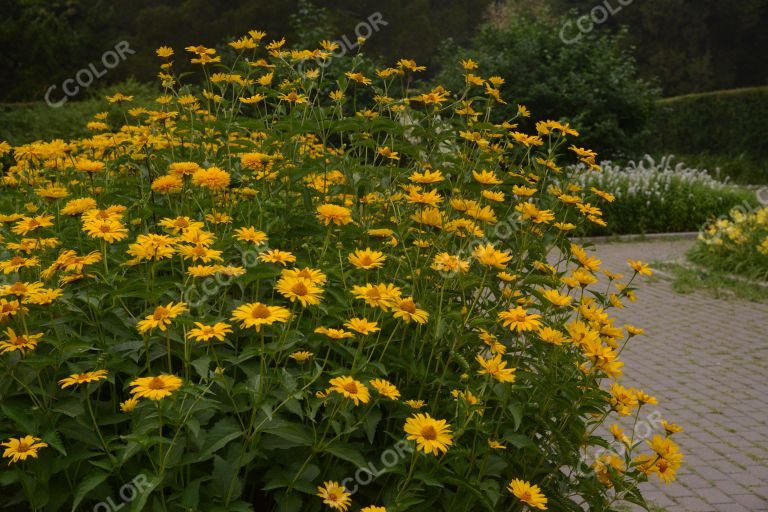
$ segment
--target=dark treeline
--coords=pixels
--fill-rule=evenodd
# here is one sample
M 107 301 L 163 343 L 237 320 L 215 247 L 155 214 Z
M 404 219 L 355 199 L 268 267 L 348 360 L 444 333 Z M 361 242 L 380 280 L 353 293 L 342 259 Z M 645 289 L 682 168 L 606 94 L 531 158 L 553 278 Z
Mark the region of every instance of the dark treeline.
M 320 37 L 354 39 L 356 25 L 378 12 L 386 23 L 367 42 L 367 53 L 388 63 L 402 56 L 430 66 L 430 72 L 439 72 L 439 47 L 448 37 L 460 45 L 469 43 L 482 23 L 501 23 L 522 11 L 536 11 L 536 15 L 558 19 L 559 28 L 570 22 L 564 33 L 568 38 L 579 34 L 577 17 L 592 12 L 599 20 L 602 8 L 616 13 L 605 22 L 594 26 L 592 31 L 617 31 L 625 25 L 642 78 L 656 78 L 665 95 L 768 84 L 768 71 L 765 56 L 768 45 L 768 0 L 607 0 L 312 0 L 312 6 L 299 0 L 0 0 L 0 55 L 4 68 L 0 76 L 0 101 L 40 101 L 48 87 L 73 76 L 80 69 L 100 60 L 102 54 L 124 39 L 136 52 L 98 83 L 114 83 L 130 77 L 151 82 L 157 70 L 154 49 L 163 44 L 179 49 L 191 44 L 216 46 L 251 29 L 260 29 L 275 37 L 285 35 L 289 42 L 301 43 Z

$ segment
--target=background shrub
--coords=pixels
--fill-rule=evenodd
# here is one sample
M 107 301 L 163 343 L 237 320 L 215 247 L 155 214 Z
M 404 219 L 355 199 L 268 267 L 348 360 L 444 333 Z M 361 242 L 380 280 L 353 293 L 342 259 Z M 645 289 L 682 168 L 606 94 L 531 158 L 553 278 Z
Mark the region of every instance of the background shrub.
M 642 160 L 622 166 L 607 162 L 602 163 L 603 172 L 598 174 L 582 174 L 580 180 L 584 188 L 596 187 L 616 195 L 613 203 L 604 203 L 602 207 L 608 226 L 592 225 L 586 234 L 593 235 L 696 231 L 713 218 L 725 214 L 737 205 L 757 205 L 753 192 L 716 180 L 707 171 L 690 168 L 682 162 L 674 164 L 674 157 L 670 156 L 657 160 L 647 156 Z
M 444 62 L 452 62 L 457 55 L 463 59 L 471 58 L 479 63 L 482 74 L 501 76 L 505 80 L 504 91 L 518 103 L 526 105 L 536 117 L 557 119 L 564 118 L 583 134 L 582 142 L 605 154 L 614 156 L 634 151 L 644 151 L 641 145 L 644 134 L 649 125 L 654 104 L 658 91 L 649 83 L 638 77 L 634 57 L 623 47 L 624 33 L 615 35 L 592 33 L 571 44 L 564 43 L 560 37 L 561 21 L 523 17 L 511 18 L 505 27 L 485 26 L 473 40 L 469 49 L 462 49 L 448 42 L 442 50 Z M 463 79 L 460 67 L 447 67 L 437 79 L 453 90 L 462 89 Z M 499 113 L 509 119 L 514 113 L 517 105 L 511 104 L 499 109 Z
M 719 159 L 724 169 L 736 169 L 736 175 L 753 182 L 765 182 L 768 178 L 768 171 L 764 163 L 768 156 L 768 140 L 765 135 L 768 130 L 768 87 L 762 87 L 695 94 L 665 99 L 658 102 L 658 108 L 654 115 L 653 127 L 648 145 L 650 151 L 688 155 L 702 154 Z

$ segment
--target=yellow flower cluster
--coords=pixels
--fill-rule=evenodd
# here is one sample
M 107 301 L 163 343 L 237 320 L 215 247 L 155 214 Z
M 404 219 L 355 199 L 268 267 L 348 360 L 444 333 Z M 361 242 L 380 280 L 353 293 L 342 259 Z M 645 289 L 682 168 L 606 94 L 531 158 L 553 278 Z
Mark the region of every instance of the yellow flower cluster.
M 605 224 L 598 204 L 611 195 L 575 185 L 575 167 L 557 163 L 564 157 L 597 171 L 596 154 L 571 142 L 579 132 L 560 121 L 529 122 L 530 112 L 521 104 L 512 119 L 501 119 L 493 108 L 509 103 L 500 77 L 482 77 L 476 63 L 466 60 L 464 90 L 413 90 L 411 77 L 425 68 L 408 59 L 375 71 L 331 61 L 335 43 L 325 42 L 311 50 L 291 50 L 284 39 L 264 43 L 265 33 L 254 30 L 229 44 L 236 60 L 205 46 L 187 46 L 186 56 L 204 71 L 199 86 L 174 70 L 174 48 L 160 47 L 162 96 L 134 108 L 137 98 L 118 93 L 106 99 L 123 111 L 120 120 L 98 113 L 91 122 L 94 135 L 78 140 L 37 142 L 7 149 L 0 179 L 0 242 L 9 255 L 0 261 L 0 356 L 10 375 L 2 394 L 41 420 L 0 426 L 25 431 L 2 444 L 11 463 L 33 464 L 39 454 L 62 474 L 61 482 L 120 480 L 116 464 L 128 464 L 132 471 L 164 475 L 143 499 L 157 507 L 247 509 L 252 498 L 299 510 L 325 505 L 344 512 L 353 506 L 348 477 L 394 445 L 388 470 L 361 487 L 353 509 L 376 512 L 424 505 L 436 510 L 471 510 L 479 498 L 486 509 L 527 506 L 545 511 L 548 503 L 579 494 L 586 501 L 602 499 L 614 488 L 634 488 L 651 473 L 671 481 L 683 458 L 668 434 L 650 439 L 651 454 L 634 455 L 632 468 L 606 454 L 595 463 L 601 489 L 569 480 L 559 469 L 578 461 L 591 433 L 612 414 L 627 416 L 656 399 L 615 382 L 622 374 L 621 349 L 643 329 L 616 325 L 609 311 L 636 299 L 632 281 L 652 274 L 645 262 L 629 260 L 630 279 L 602 268 L 602 262 L 567 237 L 584 223 Z M 72 465 L 52 461 L 67 456 L 64 447 L 85 463 Z M 44 425 L 47 433 L 26 434 L 26 425 Z M 90 491 L 79 486 L 60 502 Z

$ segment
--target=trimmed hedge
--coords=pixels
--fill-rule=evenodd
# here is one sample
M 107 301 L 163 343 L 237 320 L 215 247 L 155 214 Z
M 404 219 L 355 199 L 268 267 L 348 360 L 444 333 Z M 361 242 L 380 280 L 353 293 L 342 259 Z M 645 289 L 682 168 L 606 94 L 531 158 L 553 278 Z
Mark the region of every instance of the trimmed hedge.
M 759 87 L 694 94 L 665 99 L 658 101 L 651 145 L 658 153 L 690 154 L 702 153 L 724 155 L 746 155 L 755 159 L 768 158 L 768 87 Z

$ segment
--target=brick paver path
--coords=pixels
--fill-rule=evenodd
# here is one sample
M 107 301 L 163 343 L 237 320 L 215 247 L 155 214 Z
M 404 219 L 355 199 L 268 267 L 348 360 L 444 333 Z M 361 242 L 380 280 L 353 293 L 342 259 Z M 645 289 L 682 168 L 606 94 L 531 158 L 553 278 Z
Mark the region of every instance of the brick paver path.
M 638 386 L 658 399 L 663 416 L 685 428 L 686 432 L 675 436 L 685 454 L 685 461 L 677 482 L 665 487 L 656 480 L 644 486 L 646 498 L 670 512 L 695 512 L 704 511 L 747 512 L 768 511 L 768 305 L 735 300 L 717 300 L 704 292 L 684 295 L 675 292 L 668 281 L 662 278 L 639 284 L 637 301 L 618 313 L 619 325 L 625 322 L 644 328 L 645 335 L 635 338 L 622 355 L 625 362 L 625 383 Z M 602 267 L 627 273 L 626 259 L 665 260 L 681 257 L 693 241 L 664 241 L 635 243 L 599 244 L 595 253 L 604 262 Z

